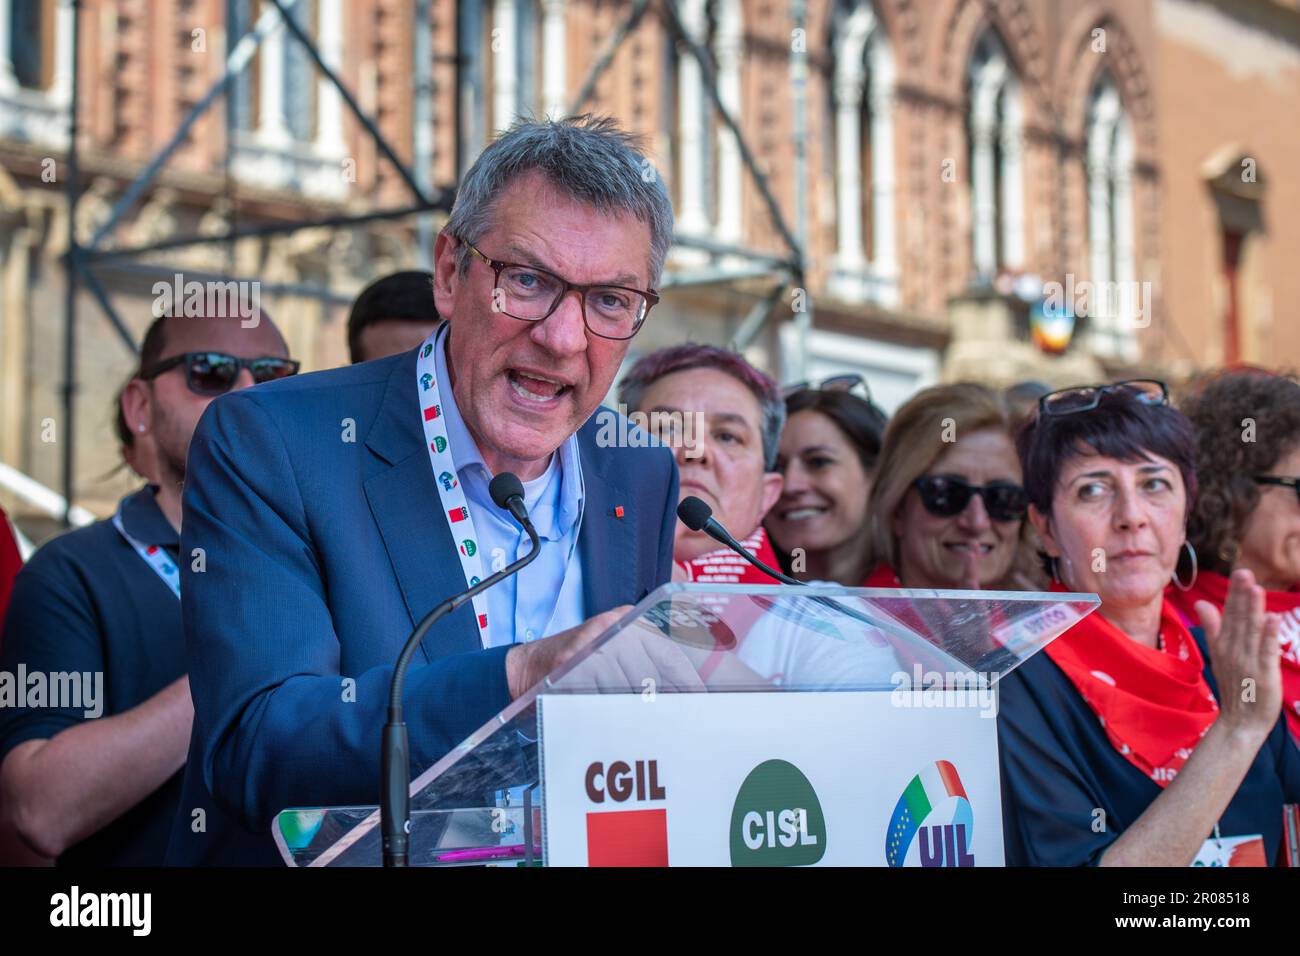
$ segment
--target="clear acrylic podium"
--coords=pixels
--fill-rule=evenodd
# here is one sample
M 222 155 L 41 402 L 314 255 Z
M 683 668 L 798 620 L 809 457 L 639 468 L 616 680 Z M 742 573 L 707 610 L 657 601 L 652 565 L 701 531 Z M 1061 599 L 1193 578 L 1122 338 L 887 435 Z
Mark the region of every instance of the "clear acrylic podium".
M 917 858 L 916 833 L 926 858 L 970 859 L 961 843 L 980 833 L 984 861 L 1001 862 L 1000 796 L 997 789 L 995 721 L 987 711 L 998 680 L 1096 608 L 1099 599 L 1089 594 L 687 584 L 668 584 L 651 593 L 590 646 L 504 710 L 411 782 L 411 866 L 583 864 L 619 860 L 727 865 L 758 865 L 772 861 L 900 864 Z M 286 808 L 273 821 L 273 838 L 290 866 L 379 866 L 381 859 L 378 808 L 364 807 Z M 945 822 L 927 835 L 923 815 Z M 779 801 L 782 786 L 803 795 Z

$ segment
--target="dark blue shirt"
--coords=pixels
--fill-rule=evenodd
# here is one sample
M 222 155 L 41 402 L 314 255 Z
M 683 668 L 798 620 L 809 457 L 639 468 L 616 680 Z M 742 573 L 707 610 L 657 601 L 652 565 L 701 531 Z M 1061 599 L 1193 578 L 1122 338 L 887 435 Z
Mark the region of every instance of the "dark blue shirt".
M 1066 675 L 1046 653 L 1039 653 L 999 682 L 1000 693 L 998 723 L 1006 861 L 1007 865 L 1070 866 L 1096 865 L 1106 848 L 1140 817 L 1163 790 L 1112 746 L 1099 720 Z M 1218 823 L 1221 838 L 1262 834 L 1268 863 L 1276 864 L 1282 833 L 1282 804 L 1300 802 L 1300 756 L 1282 718 L 1278 720 Z M 1205 660 L 1205 676 L 1217 700 L 1219 695 L 1201 628 L 1191 629 Z
M 18 745 L 32 739 L 46 739 L 86 721 L 121 714 L 141 704 L 187 673 L 179 600 L 167 585 L 107 520 L 56 537 L 38 550 L 17 576 L 6 616 L 0 651 L 0 671 L 17 676 L 21 665 L 26 674 L 68 672 L 102 675 L 101 714 L 88 718 L 85 707 L 0 706 L 0 762 Z M 64 865 L 107 866 L 161 865 L 180 797 L 182 775 L 179 771 L 140 803 L 97 832 L 69 848 L 57 861 Z M 175 559 L 179 538 L 158 507 L 151 489 L 144 488 L 122 500 L 123 527 L 139 541 L 163 546 Z

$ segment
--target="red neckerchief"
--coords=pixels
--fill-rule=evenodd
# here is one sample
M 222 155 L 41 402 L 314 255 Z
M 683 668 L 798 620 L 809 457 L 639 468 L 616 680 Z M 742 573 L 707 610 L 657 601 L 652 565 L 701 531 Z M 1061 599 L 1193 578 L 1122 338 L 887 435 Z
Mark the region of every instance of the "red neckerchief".
M 683 573 L 685 582 L 700 583 L 770 585 L 780 583 L 727 548 L 722 548 L 676 564 Z M 734 634 L 734 645 L 716 647 L 700 669 L 700 676 L 707 681 L 727 653 L 736 654 L 752 626 L 764 613 L 763 607 L 746 599 L 729 597 L 717 599 L 715 610 L 727 621 L 728 634 Z M 774 569 L 780 570 L 775 551 L 761 524 L 751 535 L 740 543 L 761 561 Z M 706 598 L 705 604 L 716 603 Z
M 1291 734 L 1300 743 L 1300 588 L 1289 591 L 1266 591 L 1266 611 L 1281 614 L 1281 669 L 1284 703 L 1283 708 Z M 1229 586 L 1229 578 L 1201 570 L 1189 590 L 1184 591 L 1172 586 L 1166 591 L 1166 598 L 1180 612 L 1188 626 L 1200 626 L 1200 620 L 1194 609 L 1196 600 L 1205 600 L 1223 611 Z
M 684 582 L 702 583 L 771 585 L 780 583 L 727 548 L 722 548 L 676 564 L 685 575 Z M 756 531 L 740 543 L 761 561 L 776 570 L 780 570 L 776 553 L 767 536 L 764 528 L 760 525 Z
M 1162 602 L 1160 633 L 1164 648 L 1155 650 L 1132 639 L 1096 611 L 1047 646 L 1046 653 L 1065 674 L 1100 721 L 1111 744 L 1116 750 L 1162 788 L 1172 780 L 1217 716 L 1219 709 L 1203 675 L 1204 661 L 1195 642 L 1177 610 L 1168 600 Z M 1068 590 L 1055 580 L 1049 590 L 1061 592 Z
M 893 568 L 886 563 L 881 563 L 874 568 L 862 582 L 861 587 L 868 588 L 902 588 L 902 584 Z

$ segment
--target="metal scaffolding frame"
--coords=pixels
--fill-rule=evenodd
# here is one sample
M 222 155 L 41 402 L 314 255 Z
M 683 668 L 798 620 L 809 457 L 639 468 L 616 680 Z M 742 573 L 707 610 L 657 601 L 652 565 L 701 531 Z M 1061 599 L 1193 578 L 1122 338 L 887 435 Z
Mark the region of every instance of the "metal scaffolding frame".
M 66 273 L 62 402 L 64 440 L 62 449 L 63 523 L 70 526 L 74 506 L 75 400 L 77 389 L 77 295 L 83 284 L 121 340 L 132 353 L 139 348 L 94 270 L 137 276 L 168 265 L 132 261 L 142 256 L 196 245 L 233 243 L 240 239 L 292 234 L 305 229 L 350 227 L 376 221 L 416 217 L 420 236 L 431 239 L 431 212 L 450 213 L 456 187 L 439 188 L 430 183 L 429 140 L 416 131 L 414 155 L 419 164 L 413 171 L 401 159 L 334 70 L 322 58 L 314 42 L 290 13 L 298 0 L 271 0 L 251 28 L 229 49 L 222 74 L 190 109 L 167 142 L 151 156 L 86 244 L 79 242 L 75 228 L 80 189 L 79 125 L 81 0 L 72 0 L 72 68 L 65 195 L 68 220 L 68 247 L 62 258 Z M 413 199 L 402 207 L 288 222 L 232 227 L 218 235 L 182 235 L 144 244 L 104 248 L 103 243 L 136 205 L 203 114 L 224 94 L 227 108 L 227 162 L 231 148 L 229 92 L 233 80 L 245 70 L 267 35 L 282 27 L 338 93 L 382 157 L 395 168 Z M 697 236 L 674 235 L 675 245 L 745 261 L 744 267 L 703 269 L 665 279 L 665 287 L 725 283 L 771 276 L 775 285 L 751 310 L 732 337 L 732 347 L 743 348 L 758 334 L 788 287 L 803 285 L 805 272 L 803 176 L 796 180 L 797 235 L 790 228 L 736 120 L 721 99 L 709 54 L 684 27 L 675 0 L 635 0 L 593 63 L 565 115 L 581 111 L 624 43 L 653 6 L 670 38 L 698 62 L 709 103 L 736 142 L 744 163 L 788 252 L 784 255 L 766 253 Z M 412 40 L 421 59 L 416 72 L 413 123 L 430 121 L 432 55 L 428 32 L 418 24 Z M 467 58 L 458 52 L 449 58 L 455 67 L 455 123 L 456 186 L 462 178 L 463 96 Z M 309 285 L 264 284 L 267 291 L 340 301 L 329 290 Z M 205 280 L 254 281 L 244 277 L 180 270 Z M 806 135 L 802 121 L 803 100 L 796 96 L 796 140 Z M 795 0 L 793 26 L 803 29 L 804 2 Z M 427 17 L 431 0 L 416 0 L 415 11 Z M 462 4 L 480 0 L 456 0 L 455 22 L 459 31 Z M 796 157 L 803 157 L 806 144 L 796 141 Z

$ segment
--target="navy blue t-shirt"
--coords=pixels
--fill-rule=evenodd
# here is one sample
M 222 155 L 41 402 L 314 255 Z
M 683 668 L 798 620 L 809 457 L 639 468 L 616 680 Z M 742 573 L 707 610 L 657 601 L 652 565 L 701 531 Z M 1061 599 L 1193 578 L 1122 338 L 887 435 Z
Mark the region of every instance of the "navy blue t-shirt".
M 1067 676 L 1046 653 L 1039 653 L 1000 681 L 998 722 L 1006 865 L 1073 866 L 1095 865 L 1109 845 L 1131 826 L 1163 790 L 1112 746 L 1099 720 Z M 1281 717 L 1266 740 L 1219 821 L 1219 838 L 1261 834 L 1268 864 L 1276 863 L 1282 835 L 1282 804 L 1300 802 L 1300 755 Z M 1204 672 L 1214 696 L 1220 698 L 1201 628 L 1191 628 L 1206 664 Z
M 141 704 L 187 673 L 179 599 L 108 520 L 57 536 L 37 551 L 16 577 L 0 643 L 0 670 L 13 676 L 72 672 L 102 676 L 98 716 L 87 716 L 87 707 L 24 706 L 0 706 L 0 762 L 14 748 L 27 740 L 46 739 L 89 720 L 120 714 Z M 66 850 L 57 861 L 63 865 L 108 866 L 161 865 L 180 797 L 183 773 L 178 772 L 140 803 L 97 832 Z M 139 541 L 164 547 L 175 559 L 179 538 L 158 507 L 151 489 L 144 488 L 122 500 L 123 527 Z

